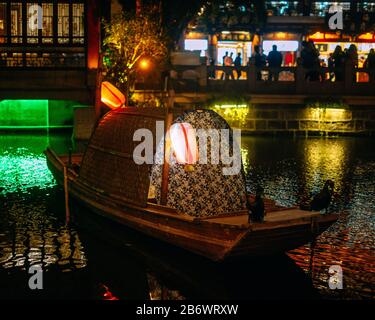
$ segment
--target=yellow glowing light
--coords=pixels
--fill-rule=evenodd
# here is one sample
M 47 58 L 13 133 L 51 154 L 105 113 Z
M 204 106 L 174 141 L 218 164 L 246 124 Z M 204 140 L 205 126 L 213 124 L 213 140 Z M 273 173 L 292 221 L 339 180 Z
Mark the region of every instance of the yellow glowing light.
M 318 32 L 315 33 L 308 38 L 313 39 L 317 39 L 315 40 L 320 39 L 324 39 L 324 33 Z
M 347 121 L 351 120 L 351 113 L 350 111 L 346 109 L 336 108 L 310 108 L 308 109 L 307 110 L 308 118 L 312 120 L 321 121 Z
M 373 34 L 368 32 L 367 33 L 361 34 L 358 38 L 358 39 L 367 40 L 372 40 L 373 38 Z
M 228 123 L 231 127 L 239 128 L 244 127 L 246 127 L 248 119 L 249 110 L 249 106 L 246 104 L 234 105 L 236 104 L 230 105 L 232 104 L 225 104 L 221 105 L 213 105 L 212 110 L 216 112 L 224 118 Z
M 277 32 L 276 34 L 276 38 L 279 39 L 285 39 L 286 37 L 286 33 L 284 32 Z
M 139 64 L 140 68 L 144 70 L 145 70 L 149 69 L 150 65 L 150 61 L 147 59 L 145 58 L 141 60 Z
M 246 108 L 249 106 L 245 104 L 239 104 L 241 105 L 235 104 L 224 104 L 222 105 L 214 105 L 214 108 L 224 109 L 239 108 Z

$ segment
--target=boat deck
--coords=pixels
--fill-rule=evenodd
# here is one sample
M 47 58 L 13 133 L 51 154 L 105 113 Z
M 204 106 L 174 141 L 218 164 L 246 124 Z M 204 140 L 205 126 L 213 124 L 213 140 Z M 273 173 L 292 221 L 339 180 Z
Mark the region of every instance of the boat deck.
M 281 222 L 281 223 L 290 221 L 294 220 L 304 219 L 308 219 L 322 215 L 318 212 L 314 212 L 306 211 L 294 208 L 284 210 L 268 212 L 265 217 L 263 225 L 267 225 L 267 223 L 276 223 Z M 211 223 L 215 223 L 231 225 L 244 226 L 248 224 L 248 214 L 243 214 L 245 215 L 229 216 L 205 219 L 210 221 Z

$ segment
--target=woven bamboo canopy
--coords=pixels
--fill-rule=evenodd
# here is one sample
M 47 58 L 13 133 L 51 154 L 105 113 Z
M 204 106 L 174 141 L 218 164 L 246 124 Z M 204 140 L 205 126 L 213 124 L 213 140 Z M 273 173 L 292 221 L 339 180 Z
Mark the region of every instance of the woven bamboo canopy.
M 101 120 L 98 124 L 91 138 L 82 161 L 79 178 L 81 182 L 94 187 L 98 190 L 118 199 L 143 207 L 147 206 L 147 200 L 150 180 L 149 176 L 150 170 L 150 165 L 145 164 L 141 165 L 136 164 L 133 159 L 133 153 L 134 149 L 139 142 L 133 141 L 134 132 L 138 129 L 142 128 L 149 129 L 155 138 L 156 125 L 156 121 L 164 121 L 165 117 L 165 109 L 160 108 L 136 108 L 123 108 L 108 112 Z
M 134 132 L 141 128 L 149 129 L 156 138 L 156 121 L 165 121 L 167 114 L 166 110 L 161 108 L 123 108 L 108 112 L 98 124 L 91 138 L 82 162 L 79 178 L 81 182 L 92 187 L 101 192 L 124 202 L 146 207 L 148 200 L 174 208 L 179 212 L 199 217 L 212 216 L 220 214 L 235 213 L 245 208 L 245 184 L 243 172 L 233 175 L 224 175 L 222 170 L 225 166 L 221 161 L 217 164 L 194 164 L 192 170 L 186 170 L 186 166 L 177 162 L 173 153 L 171 151 L 169 164 L 165 172 L 167 177 L 166 192 L 166 203 L 162 203 L 163 183 L 165 166 L 158 161 L 164 158 L 164 137 L 157 147 L 154 140 L 153 151 L 156 161 L 154 165 L 147 164 L 137 165 L 133 158 L 133 151 L 140 142 L 133 140 Z M 208 110 L 189 111 L 175 117 L 174 123 L 188 123 L 195 129 L 231 129 L 226 121 L 213 111 Z M 232 141 L 228 147 L 233 148 Z M 207 149 L 210 150 L 210 142 Z

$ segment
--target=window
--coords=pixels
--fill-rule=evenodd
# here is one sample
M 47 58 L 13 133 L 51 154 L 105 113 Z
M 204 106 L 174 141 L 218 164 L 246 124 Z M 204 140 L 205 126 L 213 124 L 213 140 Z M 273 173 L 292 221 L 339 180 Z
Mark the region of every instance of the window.
M 268 40 L 264 40 L 263 43 L 263 53 L 267 55 L 271 50 L 272 52 L 272 46 L 275 45 L 277 46 L 277 50 L 283 52 L 290 52 L 297 51 L 298 49 L 298 41 L 288 40 L 274 40 L 276 41 Z
M 6 9 L 6 3 L 4 3 L 0 2 L 0 44 L 3 43 L 7 42 L 7 37 L 6 39 L 7 33 L 7 28 Z
M 63 0 L 59 1 L 55 0 L 32 0 L 28 1 L 24 0 L 0 0 L 0 45 L 9 41 L 14 44 L 31 45 L 40 45 L 45 44 L 56 45 L 83 45 L 85 42 L 85 5 L 83 0 Z
M 39 8 L 37 3 L 28 3 L 27 6 L 27 42 L 30 43 L 38 43 L 38 30 L 40 22 L 39 21 L 40 14 L 39 12 Z
M 69 43 L 70 26 L 69 5 L 70 4 L 58 4 L 58 43 Z
M 85 42 L 85 0 L 0 0 L 0 66 L 14 68 L 61 68 L 65 67 L 84 68 L 86 65 L 86 55 L 84 46 Z M 54 47 L 61 47 L 57 50 L 53 50 Z
M 358 10 L 360 11 L 375 12 L 375 2 L 361 2 L 363 3 L 358 3 Z
M 301 10 L 300 3 L 297 1 L 266 1 L 266 5 L 267 15 L 270 16 L 296 16 L 302 14 Z
M 53 4 L 51 3 L 42 3 L 42 10 L 43 14 L 42 23 L 42 42 L 45 43 L 53 43 Z
M 195 50 L 200 51 L 200 56 L 204 57 L 205 56 L 205 52 L 208 48 L 208 40 L 204 39 L 186 39 L 185 42 L 185 50 L 193 51 Z
M 73 43 L 84 43 L 84 5 L 82 4 L 73 4 Z
M 328 13 L 329 9 L 332 5 L 339 5 L 343 7 L 343 10 L 350 10 L 350 2 L 328 2 L 324 1 L 326 2 L 315 2 L 312 7 L 312 15 L 316 16 L 320 16 L 324 17 Z
M 22 28 L 22 3 L 12 3 L 11 6 L 11 38 L 12 36 L 11 42 L 14 43 L 22 43 L 22 37 L 23 33 Z

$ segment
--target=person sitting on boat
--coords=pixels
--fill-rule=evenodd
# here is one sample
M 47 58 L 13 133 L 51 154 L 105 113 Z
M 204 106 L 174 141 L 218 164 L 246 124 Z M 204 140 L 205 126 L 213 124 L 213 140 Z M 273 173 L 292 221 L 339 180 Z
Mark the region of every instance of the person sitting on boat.
M 331 203 L 334 190 L 334 182 L 331 180 L 326 180 L 326 181 L 322 190 L 316 195 L 314 197 L 310 203 L 309 205 L 301 205 L 301 209 L 312 211 L 320 211 L 325 209 L 327 213 L 328 208 Z
M 250 210 L 249 223 L 251 219 L 252 222 L 263 222 L 264 220 L 265 213 L 265 209 L 263 197 L 264 195 L 264 191 L 263 187 L 259 186 L 258 186 L 256 190 L 256 194 L 254 203 L 250 205 Z

